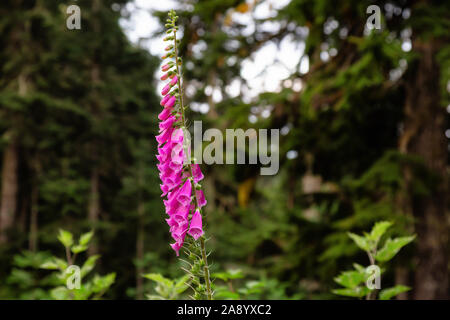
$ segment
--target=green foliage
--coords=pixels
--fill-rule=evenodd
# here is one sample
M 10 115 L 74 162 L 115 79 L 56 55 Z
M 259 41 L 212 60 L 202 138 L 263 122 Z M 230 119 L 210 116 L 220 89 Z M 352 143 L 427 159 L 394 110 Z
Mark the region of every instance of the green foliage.
M 144 277 L 153 281 L 157 283 L 154 289 L 157 295 L 148 294 L 147 297 L 150 300 L 175 300 L 183 298 L 183 293 L 189 288 L 190 282 L 190 275 L 185 275 L 179 279 L 173 280 L 166 278 L 160 274 L 152 273 L 144 275 Z
M 239 269 L 231 269 L 221 272 L 213 273 L 212 276 L 215 280 L 214 285 L 215 299 L 236 300 L 280 299 L 298 299 L 304 297 L 300 293 L 292 295 L 287 294 L 286 290 L 287 285 L 275 279 L 271 279 L 264 276 L 254 280 L 244 279 L 246 278 L 243 271 Z
M 291 0 L 285 7 L 271 6 L 269 18 L 253 19 L 268 2 L 235 0 L 183 1 L 179 13 L 183 38 L 180 43 L 184 75 L 192 104 L 208 104 L 210 112 L 186 111 L 203 120 L 204 128 L 287 128 L 280 138 L 280 173 L 272 177 L 260 177 L 257 166 L 227 165 L 204 166 L 208 230 L 214 239 L 208 243 L 214 251 L 215 296 L 229 299 L 246 298 L 336 298 L 329 293 L 338 271 L 362 258 L 361 249 L 370 252 L 374 260 L 384 264 L 397 263 L 411 270 L 412 252 L 408 247 L 392 261 L 400 249 L 413 239 L 407 236 L 414 225 L 410 209 L 401 205 L 403 199 L 413 203 L 431 196 L 442 177 L 428 171 L 422 158 L 398 152 L 399 138 L 405 131 L 405 103 L 420 51 L 414 44 L 409 52 L 402 50 L 402 44 L 418 39 L 423 47 L 438 44 L 436 59 L 440 88 L 435 87 L 445 109 L 449 104 L 448 84 L 450 77 L 449 7 L 445 3 L 390 1 L 401 13 L 388 16 L 383 1 L 333 1 Z M 182 278 L 177 261 L 169 247 L 155 161 L 157 118 L 160 108 L 153 78 L 160 61 L 138 46 L 130 44 L 119 24 L 119 19 L 126 19 L 132 7 L 127 0 L 100 0 L 98 11 L 94 10 L 92 1 L 78 1 L 82 12 L 82 31 L 69 31 L 65 28 L 66 8 L 73 0 L 7 1 L 0 3 L 0 158 L 4 158 L 8 146 L 16 139 L 19 148 L 18 163 L 19 180 L 15 224 L 8 232 L 9 240 L 0 247 L 0 299 L 52 299 L 51 290 L 62 285 L 61 273 L 70 265 L 62 255 L 56 257 L 29 246 L 31 211 L 38 208 L 37 246 L 52 251 L 62 248 L 53 235 L 69 224 L 74 233 L 95 227 L 96 246 L 102 254 L 102 264 L 96 266 L 99 256 L 84 257 L 91 235 L 77 239 L 65 234 L 58 235 L 73 256 L 82 261 L 81 273 L 93 285 L 81 297 L 106 285 L 113 277 L 92 281 L 94 268 L 103 274 L 107 266 L 122 276 L 108 290 L 108 298 L 137 298 L 136 278 L 147 272 L 160 273 L 175 283 Z M 263 92 L 256 96 L 253 79 L 246 74 L 247 65 L 258 55 L 260 48 L 284 48 L 285 43 L 297 45 L 300 59 L 291 62 L 278 90 Z M 368 4 L 378 4 L 382 9 L 382 31 L 364 32 Z M 94 169 L 98 170 L 99 221 L 89 221 L 86 212 L 90 202 Z M 367 296 L 363 280 L 355 287 L 341 286 L 334 292 L 354 297 Z M 364 267 L 354 264 L 354 270 L 338 279 L 348 285 L 359 281 L 366 272 Z M 305 192 L 303 179 L 311 176 L 322 181 L 315 192 Z M 391 298 L 406 287 L 381 289 L 378 298 Z M 189 271 L 201 272 L 199 257 L 182 265 Z M 239 266 L 245 278 L 222 271 L 230 266 Z M 53 292 L 54 297 L 68 298 L 65 288 Z M 194 294 L 188 289 L 172 298 L 186 298 Z M 393 279 L 393 268 L 386 268 L 384 279 Z M 154 12 L 164 25 L 167 12 Z M 154 293 L 150 287 L 153 281 L 146 281 L 143 292 Z M 251 19 L 248 25 L 233 17 L 237 15 Z M 203 293 L 202 274 L 198 285 L 188 283 Z M 228 90 L 232 85 L 241 89 L 238 96 Z M 370 233 L 362 234 L 377 221 L 390 221 L 377 224 Z M 297 151 L 297 158 L 287 158 L 288 151 Z M 337 27 L 328 32 L 326 26 L 337 22 Z M 268 78 L 272 80 L 272 68 L 265 68 Z M 309 67 L 305 74 L 300 66 L 306 62 Z M 136 254 L 135 247 L 144 248 L 141 255 Z M 283 63 L 284 52 L 274 64 Z M 405 167 L 411 171 L 405 180 Z
M 381 300 L 388 300 L 392 298 L 401 293 L 411 290 L 411 288 L 403 285 L 397 285 L 391 288 L 387 288 L 380 291 L 379 298 Z
M 398 253 L 400 249 L 411 242 L 415 239 L 415 236 L 411 236 L 409 237 L 401 237 L 393 239 L 387 239 L 387 240 L 382 248 L 376 253 L 375 258 L 377 261 L 381 262 L 385 262 L 390 260 Z
M 87 277 L 95 267 L 95 263 L 99 259 L 99 255 L 90 256 L 79 266 L 74 263 L 78 254 L 88 250 L 89 244 L 94 234 L 92 231 L 81 235 L 77 244 L 74 242 L 72 232 L 60 229 L 58 239 L 66 250 L 66 261 L 55 256 L 47 258 L 45 262 L 41 263 L 39 267 L 48 270 L 53 270 L 59 285 L 49 291 L 51 298 L 58 300 L 77 300 L 100 299 L 107 290 L 114 284 L 116 275 L 112 273 L 102 276 L 96 274 L 87 279 Z
M 374 265 L 379 268 L 380 274 L 373 273 L 370 267 L 365 268 L 355 263 L 354 266 L 355 270 L 345 271 L 335 278 L 335 282 L 344 287 L 332 290 L 333 293 L 337 295 L 360 298 L 374 299 L 377 292 L 377 288 L 370 288 L 367 284 L 372 276 L 379 276 L 386 271 L 374 263 L 381 264 L 390 260 L 398 253 L 400 249 L 415 239 L 415 236 L 403 237 L 398 237 L 393 239 L 389 238 L 385 241 L 383 246 L 379 250 L 379 241 L 387 231 L 394 223 L 387 221 L 381 221 L 374 224 L 370 233 L 365 233 L 363 236 L 351 233 L 348 234 L 358 247 L 367 253 L 372 266 Z M 403 292 L 410 290 L 410 288 L 402 285 L 398 285 L 394 287 L 381 290 L 378 295 L 379 300 L 388 300 Z

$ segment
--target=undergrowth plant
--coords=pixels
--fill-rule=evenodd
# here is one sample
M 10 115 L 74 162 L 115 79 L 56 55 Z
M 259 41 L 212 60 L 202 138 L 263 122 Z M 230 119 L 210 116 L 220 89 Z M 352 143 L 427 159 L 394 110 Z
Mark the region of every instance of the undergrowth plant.
M 409 286 L 399 285 L 389 288 L 381 289 L 381 276 L 385 271 L 385 264 L 389 261 L 405 246 L 415 239 L 415 235 L 403 237 L 389 238 L 388 237 L 381 246 L 380 240 L 393 223 L 386 221 L 376 222 L 370 233 L 366 233 L 359 235 L 352 233 L 348 233 L 348 236 L 355 242 L 358 247 L 366 252 L 369 258 L 370 266 L 364 267 L 358 264 L 354 264 L 354 270 L 345 271 L 335 278 L 335 282 L 342 286 L 342 288 L 334 289 L 332 292 L 338 295 L 360 298 L 364 297 L 368 300 L 373 300 L 378 298 L 380 300 L 388 300 L 399 294 L 410 290 Z
M 96 274 L 89 276 L 95 267 L 97 261 L 101 255 L 93 255 L 85 259 L 83 263 L 79 263 L 80 254 L 88 250 L 89 244 L 93 236 L 93 231 L 84 234 L 79 237 L 78 241 L 75 241 L 72 234 L 65 230 L 59 230 L 58 241 L 64 246 L 65 252 L 65 259 L 54 256 L 47 258 L 45 262 L 40 265 L 41 269 L 53 270 L 54 278 L 57 279 L 56 283 L 56 287 L 50 290 L 50 297 L 59 300 L 77 300 L 100 299 L 115 281 L 115 273 L 110 273 L 103 276 Z

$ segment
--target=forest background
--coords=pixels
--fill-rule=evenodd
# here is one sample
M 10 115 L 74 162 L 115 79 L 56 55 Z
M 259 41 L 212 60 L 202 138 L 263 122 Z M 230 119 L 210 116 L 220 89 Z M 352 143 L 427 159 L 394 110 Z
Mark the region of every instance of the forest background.
M 395 223 L 388 233 L 398 236 L 416 234 L 418 238 L 400 253 L 383 276 L 383 283 L 409 285 L 413 290 L 399 295 L 399 299 L 449 299 L 449 262 L 448 229 L 449 225 L 450 77 L 450 5 L 447 1 L 207 0 L 180 0 L 171 2 L 179 17 L 186 95 L 190 107 L 188 119 L 203 120 L 203 129 L 263 128 L 280 129 L 280 172 L 274 176 L 259 176 L 259 165 L 204 165 L 207 223 L 212 271 L 221 278 L 239 274 L 233 285 L 249 288 L 260 286 L 248 297 L 266 299 L 334 299 L 335 277 L 356 262 L 364 264 L 367 258 L 346 234 L 367 232 L 376 221 L 387 220 Z M 160 111 L 158 87 L 159 65 L 157 42 L 161 37 L 168 8 L 152 4 L 152 15 L 162 22 L 146 39 L 127 29 L 141 1 L 112 0 L 2 0 L 0 10 L 0 299 L 48 299 L 55 280 L 39 267 L 51 254 L 64 257 L 64 249 L 57 239 L 58 229 L 66 229 L 76 235 L 96 230 L 89 250 L 80 254 L 86 257 L 100 255 L 94 272 L 101 274 L 115 273 L 115 281 L 103 295 L 109 299 L 141 299 L 154 292 L 154 283 L 141 277 L 146 273 L 159 273 L 168 278 L 180 278 L 180 262 L 170 248 L 156 165 L 157 115 Z M 375 4 L 381 8 L 381 30 L 368 30 L 366 7 Z M 68 6 L 77 4 L 81 11 L 81 29 L 67 29 Z

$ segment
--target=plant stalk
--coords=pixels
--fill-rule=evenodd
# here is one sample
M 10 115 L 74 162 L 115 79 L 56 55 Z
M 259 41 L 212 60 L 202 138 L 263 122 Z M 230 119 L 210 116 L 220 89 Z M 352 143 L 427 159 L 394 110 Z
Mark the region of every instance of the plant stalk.
M 183 90 L 181 82 L 181 75 L 180 68 L 178 60 L 178 50 L 176 34 L 176 30 L 175 27 L 173 31 L 174 37 L 174 43 L 175 61 L 176 71 L 178 79 L 177 83 L 180 100 L 180 105 L 183 127 L 186 128 L 185 109 L 183 99 Z M 212 300 L 212 294 L 210 276 L 205 245 L 205 241 L 203 237 L 200 238 L 201 251 L 202 259 L 204 263 L 204 276 L 206 288 L 207 296 L 207 300 Z M 201 213 L 201 210 L 198 205 L 198 200 L 194 181 L 193 177 L 192 164 L 189 160 L 189 173 L 191 178 L 192 190 L 194 191 L 194 195 L 195 209 Z

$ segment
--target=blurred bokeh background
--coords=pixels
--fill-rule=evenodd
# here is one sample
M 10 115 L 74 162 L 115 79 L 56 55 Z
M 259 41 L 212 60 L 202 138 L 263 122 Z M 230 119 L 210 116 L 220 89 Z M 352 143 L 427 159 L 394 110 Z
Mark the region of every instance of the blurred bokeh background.
M 48 298 L 53 281 L 46 270 L 35 269 L 50 253 L 64 258 L 64 249 L 55 237 L 61 227 L 77 235 L 95 229 L 94 243 L 84 255 L 101 254 L 96 270 L 100 273 L 116 272 L 116 280 L 104 297 L 112 299 L 140 299 L 153 292 L 153 283 L 139 275 L 152 272 L 171 278 L 181 277 L 180 262 L 169 247 L 170 237 L 161 200 L 155 154 L 159 97 L 159 66 L 163 48 L 164 22 L 170 9 L 177 10 L 182 37 L 181 48 L 189 119 L 203 120 L 203 128 L 280 128 L 280 172 L 274 176 L 260 176 L 258 165 L 204 165 L 207 224 L 213 272 L 240 270 L 244 278 L 236 280 L 236 285 L 263 284 L 250 297 L 272 299 L 333 299 L 334 276 L 354 263 L 367 264 L 367 258 L 346 235 L 348 231 L 361 233 L 382 219 L 395 222 L 390 235 L 418 235 L 414 243 L 403 250 L 383 276 L 383 283 L 408 285 L 413 289 L 399 298 L 448 299 L 449 263 L 448 232 L 449 223 L 450 79 L 450 3 L 446 1 L 208 0 L 101 0 L 1 0 L 0 11 L 0 299 Z M 367 29 L 367 6 L 376 4 L 381 10 L 381 30 Z M 81 30 L 69 30 L 66 25 L 69 5 L 80 6 Z

